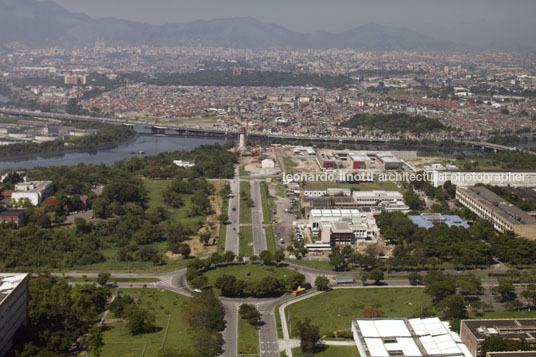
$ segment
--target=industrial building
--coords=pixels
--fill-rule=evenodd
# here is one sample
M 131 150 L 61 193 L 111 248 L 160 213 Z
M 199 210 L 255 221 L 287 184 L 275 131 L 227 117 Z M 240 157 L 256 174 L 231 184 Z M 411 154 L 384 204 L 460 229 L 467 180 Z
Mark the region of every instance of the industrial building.
M 418 215 L 409 215 L 408 217 L 413 223 L 419 227 L 428 229 L 433 227 L 437 225 L 447 225 L 448 227 L 455 226 L 466 228 L 469 228 L 469 225 L 458 216 L 456 215 L 444 215 L 437 213 L 425 213 Z
M 24 210 L 22 209 L 7 208 L 0 205 L 0 224 L 13 223 L 17 225 L 18 226 L 24 222 L 25 217 Z
M 489 336 L 495 336 L 507 339 L 523 339 L 532 347 L 536 348 L 536 319 L 492 319 L 488 320 L 461 320 L 460 337 L 472 355 L 474 357 L 485 357 L 481 349 L 482 342 Z
M 531 239 L 536 239 L 536 218 L 532 217 L 514 205 L 506 201 L 502 198 L 486 188 L 481 186 L 473 186 L 475 187 L 463 188 L 458 187 L 456 193 L 456 198 L 459 202 L 481 218 L 490 221 L 498 232 L 512 231 L 521 236 Z
M 391 319 L 361 319 L 352 321 L 352 332 L 360 357 L 419 356 L 440 356 L 463 357 L 471 357 L 470 353 L 458 335 L 450 330 L 447 322 L 441 321 L 437 318 Z
M 352 195 L 358 206 L 380 206 L 384 207 L 386 211 L 409 211 L 409 207 L 404 203 L 403 195 L 397 191 L 384 191 L 376 190 L 374 191 L 354 191 Z
M 28 305 L 28 284 L 29 274 L 0 273 L 0 356 L 5 356 L 12 347 L 14 335 L 20 327 L 27 324 Z
M 376 223 L 375 219 L 371 213 L 362 212 L 356 209 L 312 209 L 309 214 L 309 226 L 313 234 L 319 237 L 319 243 L 324 244 L 336 245 L 343 244 L 351 244 L 358 241 L 373 240 L 379 235 L 379 229 Z
M 54 194 L 54 185 L 52 181 L 31 181 L 27 182 L 23 182 L 15 185 L 15 189 L 11 196 L 14 200 L 18 201 L 21 199 L 28 199 L 32 204 L 36 206 L 40 204 L 46 198 Z

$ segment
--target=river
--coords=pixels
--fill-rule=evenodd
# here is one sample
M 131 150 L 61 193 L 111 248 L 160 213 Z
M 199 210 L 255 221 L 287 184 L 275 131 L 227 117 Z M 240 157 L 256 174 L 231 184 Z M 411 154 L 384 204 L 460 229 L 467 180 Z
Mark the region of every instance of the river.
M 28 156 L 14 160 L 0 160 L 0 172 L 9 169 L 28 169 L 36 167 L 61 166 L 74 166 L 81 163 L 88 164 L 101 164 L 110 165 L 118 161 L 135 157 L 139 157 L 155 155 L 162 152 L 168 152 L 180 150 L 190 151 L 201 145 L 208 145 L 218 143 L 226 143 L 225 139 L 179 137 L 177 136 L 158 136 L 139 134 L 136 137 L 113 148 L 100 150 L 93 152 L 73 152 L 50 154 Z M 145 154 L 139 154 L 142 150 Z M 142 130 L 136 129 L 138 132 Z

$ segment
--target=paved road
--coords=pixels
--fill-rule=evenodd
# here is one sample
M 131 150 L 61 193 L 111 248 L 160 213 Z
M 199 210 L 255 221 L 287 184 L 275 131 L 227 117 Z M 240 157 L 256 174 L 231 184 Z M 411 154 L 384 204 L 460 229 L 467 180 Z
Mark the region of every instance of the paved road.
M 225 328 L 222 333 L 224 342 L 223 347 L 223 351 L 222 356 L 229 357 L 236 357 L 238 353 L 238 310 L 240 303 L 235 302 L 231 301 L 222 301 L 225 311 Z
M 257 181 L 251 181 L 251 195 L 252 199 L 255 203 L 254 207 L 251 208 L 252 212 L 252 220 L 253 242 L 253 248 L 254 254 L 258 256 L 262 251 L 267 250 L 267 245 L 265 231 L 263 227 L 263 215 L 262 202 L 260 188 L 260 183 L 257 179 Z
M 239 217 L 240 187 L 240 183 L 238 179 L 234 179 L 236 180 L 231 181 L 231 187 L 234 197 L 230 198 L 229 201 L 228 215 L 230 224 L 227 225 L 226 239 L 225 248 L 226 251 L 232 251 L 235 255 L 239 255 L 239 240 L 238 236 L 239 230 Z M 233 212 L 233 207 L 235 209 Z

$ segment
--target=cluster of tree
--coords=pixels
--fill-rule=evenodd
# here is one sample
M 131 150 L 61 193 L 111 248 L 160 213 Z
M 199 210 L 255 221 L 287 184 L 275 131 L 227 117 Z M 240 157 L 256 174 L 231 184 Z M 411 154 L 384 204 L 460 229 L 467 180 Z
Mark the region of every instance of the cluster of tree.
M 74 344 L 78 343 L 79 338 L 90 331 L 85 340 L 87 349 L 91 351 L 99 350 L 102 345 L 102 341 L 99 331 L 90 328 L 96 321 L 100 313 L 104 312 L 110 293 L 109 289 L 105 287 L 97 287 L 93 285 L 81 285 L 72 287 L 64 280 L 51 277 L 34 278 L 29 282 L 28 325 L 19 331 L 16 338 L 14 350 L 17 356 L 68 356 Z
M 320 347 L 319 341 L 321 337 L 320 332 L 320 328 L 318 325 L 314 325 L 308 317 L 303 320 L 301 320 L 296 323 L 297 333 L 299 337 L 300 341 L 300 351 L 307 355 L 311 355 L 318 351 Z
M 184 171 L 183 173 L 176 174 L 175 178 L 168 187 L 164 190 L 163 194 L 164 202 L 169 206 L 175 208 L 181 208 L 184 204 L 183 195 L 192 195 L 191 200 L 191 205 L 187 211 L 188 216 L 193 217 L 208 214 L 211 208 L 209 199 L 209 195 L 214 194 L 214 187 L 203 177 L 198 177 L 194 179 L 188 178 Z
M 340 124 L 344 127 L 351 128 L 358 128 L 366 130 L 383 130 L 391 133 L 406 132 L 410 132 L 415 134 L 419 134 L 441 130 L 445 130 L 447 129 L 439 120 L 421 116 L 413 116 L 403 113 L 392 113 L 390 114 L 358 114 L 347 121 Z
M 507 201 L 513 204 L 519 208 L 525 211 L 536 211 L 536 203 L 532 201 L 523 198 L 504 187 L 495 186 L 491 185 L 483 185 L 488 189 L 500 196 Z
M 216 288 L 220 289 L 223 296 L 235 297 L 236 296 L 242 297 L 249 296 L 263 296 L 276 295 L 290 290 L 294 290 L 305 282 L 305 275 L 298 273 L 294 273 L 284 278 L 279 278 L 272 276 L 267 276 L 257 280 L 251 280 L 247 281 L 239 279 L 232 275 L 227 275 L 225 274 L 217 279 L 214 285 Z
M 225 70 L 219 71 L 211 70 L 188 73 L 161 73 L 157 74 L 153 77 L 141 77 L 138 75 L 136 79 L 150 84 L 163 85 L 183 85 L 206 86 L 223 86 L 240 87 L 244 86 L 253 87 L 259 86 L 270 87 L 293 86 L 312 86 L 328 88 L 341 88 L 351 83 L 351 78 L 344 76 L 323 75 L 308 73 L 300 73 L 265 71 L 247 71 L 239 72 L 231 70 Z
M 430 181 L 422 180 L 417 180 L 410 182 L 414 189 L 418 190 L 422 190 L 428 197 L 436 200 L 440 202 L 444 202 L 455 197 L 456 191 L 456 185 L 452 185 L 451 181 L 446 181 L 443 186 L 435 187 Z M 423 172 L 419 172 L 419 174 L 423 174 Z
M 93 129 L 99 130 L 98 134 L 82 137 L 71 137 L 65 140 L 58 140 L 40 143 L 28 143 L 8 145 L 0 147 L 0 156 L 15 156 L 37 154 L 62 152 L 68 150 L 88 150 L 95 151 L 99 149 L 116 145 L 121 143 L 131 138 L 135 135 L 135 131 L 131 128 L 124 126 L 102 123 L 93 122 L 81 124 L 82 123 L 68 124 L 76 128 Z
M 504 150 L 496 153 L 490 154 L 490 158 L 493 165 L 505 170 L 533 170 L 536 165 L 536 155 L 522 151 L 516 150 Z
M 489 352 L 497 352 L 520 351 L 528 351 L 532 350 L 531 346 L 523 339 L 506 339 L 499 336 L 487 336 L 481 344 L 481 349 L 483 354 L 487 354 Z
M 192 300 L 188 304 L 184 318 L 189 327 L 190 331 L 194 334 L 195 346 L 196 351 L 193 355 L 201 357 L 211 357 L 217 355 L 221 350 L 223 343 L 223 339 L 220 331 L 224 330 L 224 311 L 223 306 L 211 289 L 205 289 L 200 293 L 196 294 Z
M 114 315 L 127 321 L 126 327 L 131 335 L 136 335 L 155 331 L 156 327 L 154 324 L 155 320 L 155 316 L 151 312 L 140 307 L 141 300 L 134 301 L 130 295 L 122 295 L 118 293 L 118 294 L 114 300 L 110 305 L 110 311 L 114 313 Z
M 376 248 L 373 246 L 368 246 L 362 254 L 357 252 L 350 246 L 346 246 L 341 250 L 339 246 L 334 246 L 329 255 L 330 263 L 334 268 L 335 271 L 344 271 L 348 270 L 350 266 L 359 266 L 365 270 L 372 270 L 380 265 L 379 261 L 376 259 L 377 255 Z
M 250 325 L 255 326 L 257 326 L 260 320 L 261 316 L 260 312 L 259 312 L 255 306 L 256 305 L 248 304 L 241 304 L 239 309 L 239 313 L 241 318 L 248 321 Z
M 393 258 L 389 259 L 389 264 L 393 267 L 404 269 L 409 268 L 432 266 L 448 261 L 453 263 L 457 266 L 467 267 L 474 266 L 484 266 L 491 262 L 493 257 L 493 249 L 487 242 L 497 234 L 487 221 L 477 220 L 470 229 L 452 226 L 439 225 L 429 229 L 420 228 L 415 225 L 404 215 L 398 212 L 392 213 L 384 212 L 379 216 L 377 221 L 381 231 L 382 237 L 390 243 L 395 245 Z

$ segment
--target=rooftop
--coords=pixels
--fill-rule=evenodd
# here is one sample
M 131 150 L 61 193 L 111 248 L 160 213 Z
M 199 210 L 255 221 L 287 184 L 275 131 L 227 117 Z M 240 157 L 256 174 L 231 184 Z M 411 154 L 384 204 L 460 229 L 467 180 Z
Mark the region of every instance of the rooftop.
M 409 215 L 408 218 L 415 224 L 419 227 L 428 229 L 433 227 L 437 224 L 445 224 L 449 227 L 453 226 L 457 226 L 465 228 L 469 228 L 469 225 L 458 216 L 456 215 L 444 215 L 436 213 L 431 214 Z
M 456 333 L 450 331 L 448 323 L 440 321 L 438 317 L 433 318 L 395 319 L 365 319 L 352 321 L 353 328 L 357 333 L 363 352 L 360 348 L 362 357 L 387 357 L 394 354 L 402 356 L 448 356 L 471 357 L 470 353 Z
M 24 280 L 29 274 L 23 273 L 0 273 L 0 307 L 4 301 Z
M 492 319 L 488 320 L 463 320 L 462 324 L 467 326 L 467 327 L 477 339 L 482 340 L 491 335 L 499 336 L 505 338 L 522 338 L 534 341 L 536 337 L 536 319 Z
M 482 204 L 487 206 L 495 211 L 510 223 L 514 225 L 527 224 L 536 225 L 536 218 L 530 216 L 524 211 L 520 209 L 486 188 L 481 186 L 474 186 L 463 189 L 457 188 L 462 192 L 466 191 L 474 198 L 478 200 Z

